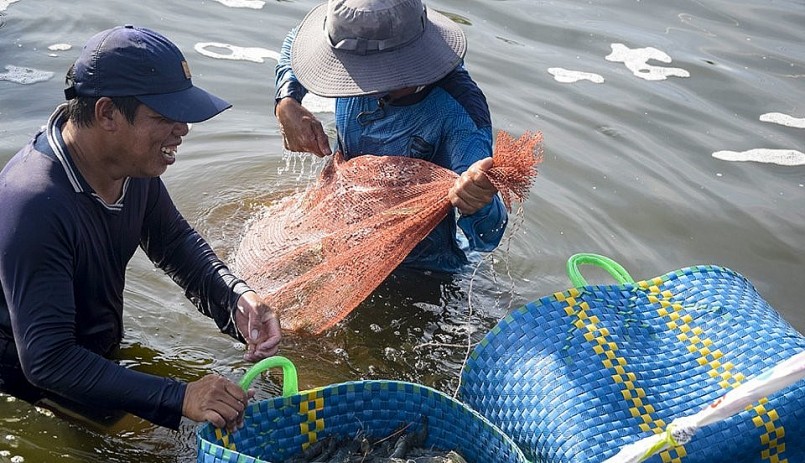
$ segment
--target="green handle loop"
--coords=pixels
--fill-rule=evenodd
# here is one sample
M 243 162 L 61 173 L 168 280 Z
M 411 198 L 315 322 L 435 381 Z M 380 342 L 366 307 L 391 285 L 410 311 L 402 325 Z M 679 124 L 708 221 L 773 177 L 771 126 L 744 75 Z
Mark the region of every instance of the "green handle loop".
M 587 282 L 582 276 L 578 267 L 582 264 L 589 264 L 597 266 L 606 270 L 619 284 L 630 283 L 634 283 L 634 280 L 622 266 L 613 260 L 604 256 L 590 253 L 580 253 L 572 256 L 568 259 L 567 266 L 567 272 L 573 286 L 577 288 L 587 286 Z
M 297 372 L 293 363 L 285 357 L 279 356 L 274 356 L 263 359 L 251 367 L 244 376 L 239 384 L 243 390 L 247 390 L 254 379 L 266 370 L 277 367 L 281 367 L 283 371 L 283 396 L 287 397 L 298 393 L 298 385 Z

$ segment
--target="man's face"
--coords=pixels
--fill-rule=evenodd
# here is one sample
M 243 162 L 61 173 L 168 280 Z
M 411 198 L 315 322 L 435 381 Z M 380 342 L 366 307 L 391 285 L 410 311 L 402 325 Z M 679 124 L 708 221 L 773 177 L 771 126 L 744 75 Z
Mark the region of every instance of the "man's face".
M 142 103 L 137 110 L 133 125 L 128 123 L 121 113 L 120 116 L 123 121 L 120 137 L 122 151 L 118 159 L 127 175 L 133 177 L 157 177 L 166 171 L 167 167 L 175 162 L 175 156 L 182 139 L 189 131 L 188 124 L 176 122 L 165 118 Z

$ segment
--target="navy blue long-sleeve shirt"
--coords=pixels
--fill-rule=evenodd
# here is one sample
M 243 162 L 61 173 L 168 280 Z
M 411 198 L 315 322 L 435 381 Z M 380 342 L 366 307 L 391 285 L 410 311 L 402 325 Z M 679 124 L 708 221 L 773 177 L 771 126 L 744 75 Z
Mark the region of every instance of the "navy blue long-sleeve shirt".
M 124 410 L 166 427 L 179 427 L 186 384 L 173 379 L 155 376 L 125 368 L 106 358 L 120 344 L 123 334 L 123 295 L 126 267 L 138 246 L 185 291 L 187 297 L 224 332 L 241 340 L 231 317 L 239 297 L 250 288 L 233 275 L 204 240 L 178 212 L 160 178 L 127 178 L 121 198 L 115 204 L 108 204 L 95 194 L 73 163 L 60 134 L 65 115 L 62 106 L 51 117 L 45 129 L 9 161 L 0 174 L 0 342 L 17 346 L 19 367 L 32 386 L 86 405 Z M 0 376 L 13 374 L 14 368 L 3 368 Z M 9 361 L 8 348 L 3 362 L 8 366 Z

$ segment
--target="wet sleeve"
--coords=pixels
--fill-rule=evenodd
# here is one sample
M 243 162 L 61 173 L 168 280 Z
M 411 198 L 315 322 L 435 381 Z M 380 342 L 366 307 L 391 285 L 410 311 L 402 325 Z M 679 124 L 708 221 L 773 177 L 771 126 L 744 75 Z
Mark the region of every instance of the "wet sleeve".
M 291 67 L 291 48 L 296 35 L 297 29 L 293 28 L 286 37 L 283 43 L 275 70 L 275 104 L 285 97 L 292 97 L 301 103 L 307 91 L 297 79 Z
M 458 221 L 459 226 L 465 234 L 469 242 L 470 248 L 477 251 L 490 252 L 494 250 L 499 244 L 501 240 L 507 224 L 507 213 L 499 197 L 495 196 L 495 200 L 472 215 L 461 216 Z
M 238 330 L 234 321 L 234 312 L 237 308 L 237 302 L 241 295 L 251 290 L 243 280 L 235 276 L 218 257 L 209 245 L 197 231 L 192 228 L 176 208 L 161 180 L 154 178 L 149 198 L 140 243 L 142 248 L 154 264 L 165 272 L 185 291 L 185 295 L 198 309 L 204 315 L 213 319 L 220 330 L 241 342 L 245 342 Z
M 76 246 L 81 246 L 74 230 L 74 218 L 50 198 L 22 205 L 5 194 L 4 217 L 0 224 L 0 277 L 22 369 L 28 381 L 38 388 L 89 406 L 127 411 L 162 426 L 179 428 L 186 384 L 176 380 L 152 375 L 125 368 L 77 344 L 76 335 L 76 296 L 73 289 L 74 280 L 83 276 L 74 274 Z
M 505 231 L 508 219 L 507 212 L 499 195 L 495 195 L 492 202 L 471 215 L 461 215 L 458 220 L 458 225 L 464 233 L 469 242 L 470 249 L 477 251 L 488 252 L 493 251 L 499 244 Z M 459 174 L 465 172 L 474 162 L 492 155 L 491 128 L 477 128 L 472 127 L 454 131 L 448 142 L 451 150 L 451 169 Z

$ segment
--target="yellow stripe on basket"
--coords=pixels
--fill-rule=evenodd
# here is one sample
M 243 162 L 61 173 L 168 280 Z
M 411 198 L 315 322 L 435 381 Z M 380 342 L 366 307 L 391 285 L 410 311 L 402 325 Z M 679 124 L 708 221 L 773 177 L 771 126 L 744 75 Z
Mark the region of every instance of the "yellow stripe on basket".
M 233 451 L 237 451 L 236 447 L 235 442 L 229 443 L 229 438 L 230 434 L 227 430 L 226 432 L 221 429 L 216 427 L 215 432 L 216 439 L 220 442 L 222 447 Z
M 578 303 L 577 298 L 581 292 L 577 289 L 573 288 L 564 293 L 555 293 L 554 297 L 559 301 L 567 304 L 564 310 L 567 315 L 574 318 L 572 325 L 584 332 L 583 337 L 589 342 L 605 368 L 609 371 L 614 382 L 619 385 L 623 397 L 629 406 L 629 410 L 633 418 L 639 418 L 642 422 L 639 426 L 642 431 L 652 431 L 656 434 L 663 433 L 666 424 L 663 420 L 653 417 L 655 410 L 653 406 L 643 402 L 646 396 L 645 390 L 636 385 L 636 376 L 633 372 L 629 372 L 626 358 L 618 355 L 619 348 L 617 344 L 611 340 L 611 334 L 607 328 L 598 326 L 600 320 L 597 316 L 589 314 L 589 305 L 585 302 Z M 677 463 L 679 459 L 666 461 Z
M 301 400 L 299 404 L 299 413 L 306 416 L 307 421 L 300 423 L 300 434 L 307 436 L 307 442 L 302 443 L 302 449 L 305 450 L 312 444 L 317 442 L 318 438 L 318 433 L 324 429 L 324 418 L 318 418 L 317 413 L 325 408 L 324 397 L 321 396 L 321 387 L 310 391 L 307 395 L 307 400 Z
M 691 326 L 693 318 L 682 304 L 673 301 L 674 296 L 671 291 L 659 289 L 665 282 L 661 276 L 653 279 L 636 283 L 637 286 L 649 292 L 648 299 L 651 303 L 661 307 L 656 312 L 667 321 L 668 328 L 679 332 L 677 338 L 680 342 L 687 343 L 687 350 L 693 354 L 698 354 L 697 363 L 702 366 L 709 366 L 708 375 L 715 380 L 724 389 L 734 388 L 740 385 L 746 378 L 741 372 L 733 372 L 734 366 L 731 362 L 722 362 L 723 353 L 719 350 L 713 348 L 713 341 L 705 336 L 703 331 L 700 327 Z M 756 427 L 766 430 L 760 437 L 762 445 L 766 447 L 761 453 L 762 460 L 767 460 L 771 463 L 789 463 L 781 454 L 785 451 L 784 428 L 775 424 L 779 417 L 775 409 L 767 410 L 763 405 L 769 401 L 764 398 L 755 406 L 746 409 L 753 410 L 757 416 L 752 419 Z M 667 461 L 663 455 L 663 462 Z

